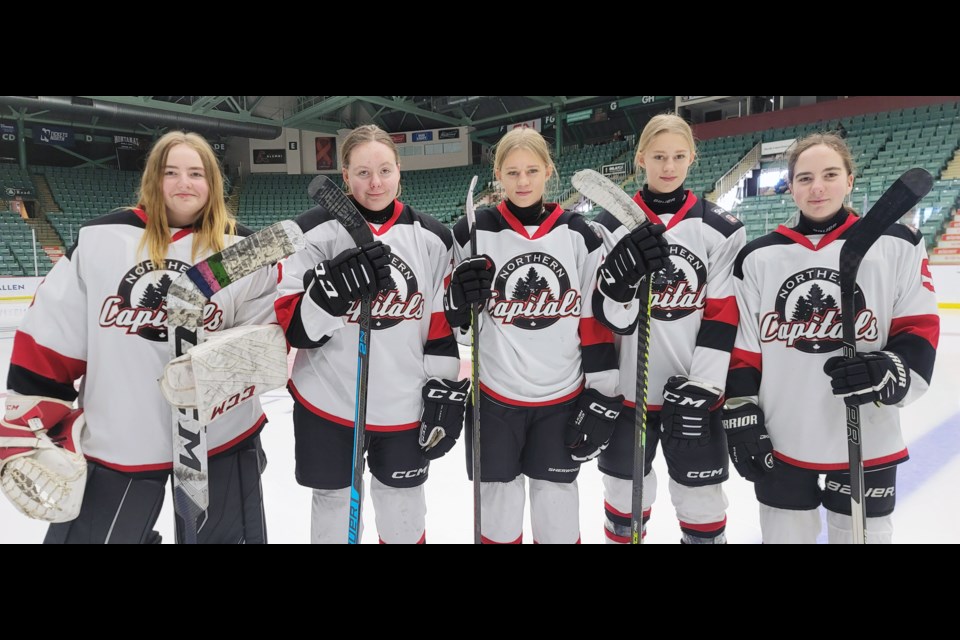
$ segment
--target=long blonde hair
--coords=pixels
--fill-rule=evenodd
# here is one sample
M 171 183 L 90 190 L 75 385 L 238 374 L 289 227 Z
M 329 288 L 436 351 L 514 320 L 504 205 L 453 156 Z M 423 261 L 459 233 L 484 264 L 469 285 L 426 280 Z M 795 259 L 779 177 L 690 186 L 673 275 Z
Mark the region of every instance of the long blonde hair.
M 138 246 L 138 254 L 146 249 L 156 270 L 162 269 L 171 238 L 163 195 L 163 183 L 166 164 L 169 153 L 174 146 L 182 144 L 194 149 L 200 155 L 209 192 L 208 202 L 202 209 L 194 226 L 194 240 L 192 248 L 192 261 L 205 252 L 213 253 L 224 249 L 224 233 L 234 234 L 236 230 L 236 221 L 226 206 L 222 173 L 213 149 L 203 137 L 194 133 L 174 131 L 162 136 L 156 141 L 147 158 L 137 197 L 138 206 L 146 213 L 146 229 Z
M 691 166 L 697 161 L 697 152 L 695 140 L 690 125 L 681 117 L 672 113 L 663 113 L 655 116 L 648 121 L 640 135 L 634 159 L 634 164 L 638 173 L 642 170 L 639 160 L 652 142 L 654 138 L 662 133 L 672 133 L 682 136 L 690 147 L 692 158 Z
M 503 136 L 496 145 L 493 160 L 494 178 L 497 179 L 496 173 L 501 171 L 504 162 L 511 152 L 517 149 L 524 149 L 533 153 L 552 174 L 545 185 L 545 191 L 543 197 L 544 202 L 548 201 L 547 191 L 551 185 L 551 180 L 555 184 L 559 184 L 559 174 L 552 159 L 548 143 L 542 135 L 534 129 L 526 127 L 513 129 Z

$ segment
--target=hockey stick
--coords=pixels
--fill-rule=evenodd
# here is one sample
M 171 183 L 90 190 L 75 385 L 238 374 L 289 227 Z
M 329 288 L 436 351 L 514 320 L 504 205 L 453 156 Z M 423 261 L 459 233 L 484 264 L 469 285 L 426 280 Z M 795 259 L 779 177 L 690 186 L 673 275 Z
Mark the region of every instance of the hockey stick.
M 856 278 L 861 262 L 870 248 L 886 230 L 917 204 L 932 189 L 933 177 L 922 168 L 913 168 L 904 173 L 893 185 L 884 192 L 867 214 L 852 227 L 840 250 L 839 265 L 843 352 L 844 359 L 856 357 L 855 302 Z M 846 414 L 853 540 L 854 544 L 866 544 L 866 515 L 864 505 L 864 468 L 863 464 L 859 405 L 846 405 Z
M 651 275 L 641 280 L 638 299 L 645 301 L 645 308 L 641 308 L 638 315 L 637 336 L 637 366 L 635 396 L 636 403 L 631 518 L 631 544 L 642 544 L 643 498 L 643 488 L 645 473 L 645 463 L 650 330 L 651 294 Z M 630 232 L 648 218 L 638 204 L 616 184 L 596 171 L 585 169 L 575 173 L 571 179 L 571 184 L 586 197 L 609 212 Z
M 190 348 L 203 342 L 203 315 L 206 302 L 221 289 L 260 269 L 273 264 L 305 246 L 303 234 L 297 223 L 288 220 L 279 222 L 251 235 L 198 263 L 176 278 L 168 288 L 165 305 L 167 314 L 168 342 L 173 359 L 186 354 Z M 173 407 L 173 484 L 175 514 L 184 522 L 184 543 L 195 544 L 202 524 L 197 523 L 201 515 L 205 516 L 209 503 L 206 425 L 209 420 L 205 412 L 202 418 L 197 409 Z
M 472 466 L 474 510 L 474 544 L 482 544 L 481 523 L 481 481 L 479 404 L 480 400 L 479 385 L 479 320 L 481 312 L 481 303 L 471 304 L 471 369 L 473 405 L 472 410 Z M 478 256 L 476 219 L 473 193 L 479 177 L 474 175 L 469 186 L 466 201 L 466 215 L 470 232 L 470 251 L 472 256 Z
M 353 447 L 353 468 L 348 525 L 348 544 L 359 544 L 363 496 L 364 446 L 369 369 L 370 330 L 372 300 L 368 297 L 360 299 L 358 359 L 356 387 L 356 402 Z M 356 207 L 337 185 L 325 175 L 320 174 L 308 185 L 308 194 L 315 203 L 325 208 L 348 232 L 358 247 L 374 241 L 371 229 Z

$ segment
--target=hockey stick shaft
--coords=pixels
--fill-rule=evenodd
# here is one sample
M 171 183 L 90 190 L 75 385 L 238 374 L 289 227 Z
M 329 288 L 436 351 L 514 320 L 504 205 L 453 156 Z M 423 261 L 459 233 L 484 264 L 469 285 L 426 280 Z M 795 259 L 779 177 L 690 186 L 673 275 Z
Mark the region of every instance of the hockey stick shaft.
M 643 306 L 639 310 L 636 330 L 637 356 L 635 394 L 636 405 L 635 412 L 633 459 L 633 476 L 631 502 L 631 544 L 643 544 L 642 532 L 646 445 L 647 403 L 651 320 L 650 316 L 652 300 L 651 273 L 641 281 L 638 298 Z M 586 197 L 612 214 L 630 232 L 646 220 L 646 215 L 637 203 L 617 185 L 596 171 L 587 169 L 577 172 L 571 179 L 572 184 Z
M 368 296 L 360 300 L 358 355 L 358 363 L 356 383 L 356 399 L 352 459 L 352 475 L 348 524 L 348 544 L 360 544 L 361 532 L 363 497 L 364 452 L 369 371 L 372 301 Z M 375 240 L 370 227 L 354 205 L 338 186 L 326 176 L 321 174 L 314 178 L 308 187 L 308 194 L 315 203 L 322 206 L 344 226 L 358 247 Z
M 481 500 L 481 466 L 480 413 L 479 406 L 480 402 L 479 335 L 479 321 L 482 307 L 480 303 L 471 304 L 471 374 L 472 396 L 472 468 L 474 512 L 474 544 L 482 544 L 481 519 L 482 515 Z M 470 230 L 470 251 L 472 256 L 478 255 L 476 218 L 473 197 L 473 193 L 478 179 L 475 175 L 471 181 L 468 191 L 466 203 L 466 213 Z
M 857 311 L 855 302 L 856 280 L 860 265 L 870 248 L 886 230 L 914 207 L 932 188 L 933 180 L 929 173 L 922 169 L 916 168 L 907 171 L 880 197 L 868 213 L 852 228 L 841 249 L 839 264 L 840 278 L 843 358 L 853 358 L 857 355 L 855 320 Z M 864 470 L 859 405 L 845 405 L 848 448 L 853 544 L 866 544 L 866 512 L 864 502 Z
M 206 302 L 221 289 L 303 248 L 305 243 L 301 229 L 293 221 L 282 221 L 251 235 L 198 263 L 179 276 L 168 288 L 166 302 L 168 341 L 173 358 L 179 357 L 203 341 L 203 312 Z M 173 473 L 172 477 L 175 517 L 183 522 L 183 542 L 196 544 L 200 526 L 197 520 L 205 514 L 208 506 L 206 422 L 196 409 L 173 409 Z

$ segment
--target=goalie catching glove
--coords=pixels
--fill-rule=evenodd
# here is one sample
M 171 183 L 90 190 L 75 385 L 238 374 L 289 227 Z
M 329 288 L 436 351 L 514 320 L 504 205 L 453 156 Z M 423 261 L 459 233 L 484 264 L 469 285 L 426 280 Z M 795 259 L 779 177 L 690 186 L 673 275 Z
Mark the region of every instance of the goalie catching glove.
M 565 445 L 572 450 L 571 457 L 574 461 L 585 462 L 598 456 L 608 445 L 614 430 L 616 421 L 622 407 L 624 396 L 608 397 L 593 389 L 585 389 L 579 397 L 577 409 L 565 427 Z
M 832 357 L 825 363 L 824 372 L 831 377 L 831 382 L 834 395 L 843 397 L 845 404 L 856 406 L 876 402 L 888 405 L 896 405 L 906 397 L 910 386 L 910 372 L 898 354 L 887 351 L 878 351 L 858 354 L 852 358 L 846 359 L 839 356 Z
M 429 460 L 440 458 L 452 449 L 462 430 L 464 420 L 465 404 L 470 390 L 470 379 L 455 381 L 435 378 L 429 378 L 422 391 L 423 405 L 419 435 L 419 442 L 424 456 Z
M 4 415 L 0 422 L 0 489 L 19 511 L 32 518 L 57 523 L 73 520 L 80 513 L 86 481 L 86 463 L 80 448 L 80 434 L 84 425 L 82 410 L 73 410 L 71 403 L 48 397 L 11 395 L 6 398 Z

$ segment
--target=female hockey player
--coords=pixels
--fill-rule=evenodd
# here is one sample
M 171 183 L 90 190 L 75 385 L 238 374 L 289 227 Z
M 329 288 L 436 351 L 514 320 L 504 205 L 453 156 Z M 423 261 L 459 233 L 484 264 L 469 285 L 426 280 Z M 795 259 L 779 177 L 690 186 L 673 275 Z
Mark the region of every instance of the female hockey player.
M 172 411 L 156 383 L 170 357 L 166 328 L 165 296 L 170 283 L 190 266 L 251 232 L 237 228 L 225 205 L 223 179 L 212 147 L 197 133 L 169 132 L 157 140 L 147 158 L 136 206 L 120 209 L 84 224 L 75 244 L 48 274 L 16 334 L 8 379 L 10 389 L 3 426 L 4 435 L 28 425 L 40 441 L 51 437 L 72 455 L 63 466 L 52 466 L 62 472 L 86 458 L 86 480 L 79 515 L 66 523 L 54 512 L 46 543 L 152 543 L 161 541 L 154 527 L 164 500 L 164 486 L 172 465 Z M 265 461 L 258 435 L 266 419 L 256 398 L 211 423 L 208 430 L 209 474 L 209 503 L 197 541 L 209 543 L 266 542 L 260 476 Z M 276 293 L 276 269 L 264 269 L 215 294 L 204 309 L 204 326 L 208 333 L 240 325 L 275 321 L 272 303 Z M 78 395 L 73 382 L 81 379 L 79 401 L 85 422 L 61 423 Z M 56 511 L 56 501 L 78 495 L 83 485 L 63 493 L 51 492 L 47 506 Z M 0 462 L 19 450 L 0 447 Z M 178 521 L 177 538 L 182 539 L 182 523 Z M 45 443 L 35 445 L 43 455 Z
M 642 225 L 631 233 L 606 210 L 594 220 L 609 251 L 600 275 L 599 296 L 594 297 L 595 313 L 602 322 L 619 334 L 620 390 L 627 399 L 609 446 L 599 457 L 599 468 L 604 473 L 605 531 L 609 543 L 630 542 L 637 355 L 636 318 L 646 300 L 635 300 L 642 273 L 626 266 L 634 263 L 628 256 L 642 256 L 651 235 L 662 233 L 670 248 L 664 267 L 653 276 L 649 354 L 643 520 L 647 522 L 656 493 L 657 477 L 651 466 L 659 442 L 662 446 L 669 475 L 669 490 L 680 524 L 683 544 L 724 544 L 727 500 L 720 484 L 728 478 L 728 456 L 719 410 L 738 318 L 731 275 L 734 258 L 745 241 L 745 231 L 738 220 L 713 203 L 700 198 L 683 186 L 697 153 L 690 125 L 674 114 L 665 114 L 652 117 L 640 135 L 634 165 L 645 173 L 646 184 L 634 197 L 653 225 Z
M 470 231 L 465 217 L 454 226 L 455 252 L 458 262 L 447 291 L 447 318 L 451 326 L 469 329 L 471 303 L 485 301 L 479 323 L 481 454 L 481 535 L 485 543 L 521 543 L 525 499 L 525 477 L 530 479 L 531 530 L 535 543 L 576 543 L 580 539 L 577 477 L 581 462 L 594 458 L 607 443 L 623 398 L 616 395 L 616 366 L 612 334 L 596 323 L 590 305 L 603 245 L 583 217 L 543 200 L 546 184 L 556 171 L 545 139 L 533 129 L 525 128 L 509 131 L 497 145 L 494 160 L 495 175 L 507 197 L 497 206 L 476 211 L 478 257 L 469 255 Z M 467 437 L 468 465 L 471 469 L 471 437 Z
M 845 404 L 860 405 L 865 483 L 866 538 L 868 543 L 891 543 L 897 465 L 909 457 L 900 429 L 898 408 L 922 395 L 930 385 L 939 333 L 939 315 L 921 233 L 895 223 L 872 246 L 857 274 L 856 308 L 857 356 L 846 360 L 842 356 L 838 255 L 847 235 L 856 229 L 859 217 L 843 203 L 853 189 L 855 171 L 849 148 L 837 134 L 814 134 L 799 141 L 788 156 L 788 173 L 793 197 L 799 209 L 798 220 L 748 244 L 738 255 L 734 273 L 741 319 L 728 381 L 725 420 L 732 458 L 741 474 L 754 482 L 764 543 L 815 543 L 821 528 L 819 505 L 826 507 L 829 543 L 852 542 L 850 479 L 847 446 Z
M 365 445 L 372 478 L 371 494 L 381 543 L 424 543 L 428 462 L 450 451 L 461 431 L 469 380 L 456 381 L 459 370 L 458 347 L 443 313 L 444 284 L 452 265 L 452 235 L 444 225 L 400 202 L 399 152 L 388 134 L 373 124 L 354 129 L 341 144 L 341 168 L 349 195 L 379 240 L 357 247 L 343 226 L 323 207 L 312 208 L 297 218 L 308 239 L 307 248 L 285 262 L 276 312 L 291 344 L 298 349 L 289 388 L 293 396 L 297 482 L 313 489 L 311 539 L 315 543 L 344 543 L 348 541 L 359 333 L 359 299 L 373 294 Z

